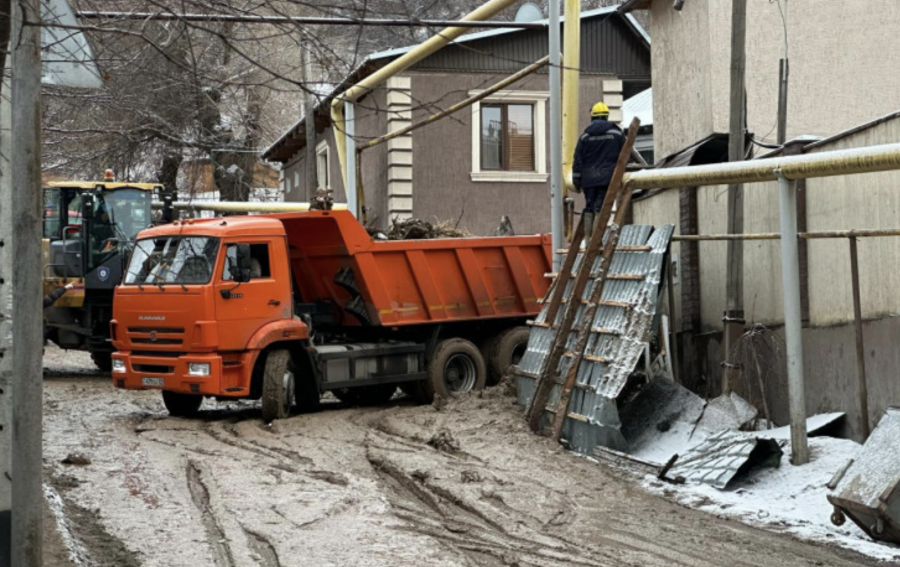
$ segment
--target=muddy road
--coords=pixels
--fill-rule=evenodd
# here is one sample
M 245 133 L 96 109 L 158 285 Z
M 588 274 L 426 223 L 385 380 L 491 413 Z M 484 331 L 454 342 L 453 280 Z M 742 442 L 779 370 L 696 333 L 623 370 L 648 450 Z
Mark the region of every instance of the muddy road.
M 45 565 L 271 567 L 308 565 L 417 567 L 425 565 L 548 566 L 841 566 L 876 565 L 873 561 L 844 550 L 806 543 L 678 506 L 641 490 L 627 474 L 570 454 L 528 431 L 511 396 L 501 387 L 438 407 L 418 407 L 398 395 L 390 404 L 375 408 L 350 408 L 335 401 L 324 405 L 323 410 L 264 425 L 256 403 L 205 403 L 201 419 L 170 419 L 157 392 L 124 392 L 113 389 L 106 377 L 90 373 L 87 357 L 48 349 L 45 359 L 45 480 L 48 502 L 45 526 Z

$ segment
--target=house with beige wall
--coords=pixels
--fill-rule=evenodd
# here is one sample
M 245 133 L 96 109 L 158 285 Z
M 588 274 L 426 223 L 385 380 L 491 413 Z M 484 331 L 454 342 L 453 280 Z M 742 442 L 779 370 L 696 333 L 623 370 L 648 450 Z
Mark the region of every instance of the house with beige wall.
M 862 3 L 794 0 L 779 3 L 747 1 L 746 85 L 747 137 L 751 158 L 760 159 L 788 153 L 809 153 L 898 142 L 900 138 L 900 3 L 884 0 Z M 653 28 L 652 61 L 655 148 L 661 167 L 727 161 L 731 3 L 714 0 L 686 0 L 678 13 L 668 0 L 629 0 L 621 9 L 649 9 Z M 848 239 L 801 240 L 800 268 L 808 412 L 846 411 L 849 434 L 859 435 L 860 414 L 857 393 L 857 367 Z M 676 277 L 674 310 L 685 379 L 700 393 L 717 394 L 722 361 L 721 334 L 726 301 L 726 242 L 673 242 Z M 900 317 L 900 270 L 900 237 L 859 238 L 860 281 L 871 423 L 875 423 L 888 405 L 900 404 Z M 797 182 L 799 231 L 900 228 L 900 172 L 883 172 L 855 176 L 813 179 Z M 634 222 L 652 224 L 674 223 L 678 234 L 726 234 L 726 187 L 719 186 L 646 193 L 634 201 Z M 743 274 L 744 308 L 747 325 L 762 324 L 780 335 L 783 317 L 780 251 L 777 239 L 744 242 Z M 780 231 L 777 185 L 773 183 L 744 185 L 744 233 L 776 233 Z M 774 151 L 763 146 L 775 143 L 779 61 L 786 49 L 790 62 L 787 134 L 792 143 Z M 787 421 L 786 390 L 783 372 L 775 369 L 767 375 L 766 397 L 777 423 Z
M 367 224 L 385 228 L 393 221 L 415 218 L 431 221 L 447 221 L 476 235 L 494 234 L 502 215 L 509 216 L 516 234 L 549 232 L 549 78 L 545 68 L 457 113 L 362 152 L 360 167 Z M 547 31 L 538 29 L 499 29 L 467 34 L 372 91 L 355 106 L 357 145 L 422 120 L 436 112 L 476 94 L 547 55 Z M 621 120 L 623 99 L 650 87 L 650 44 L 648 36 L 632 16 L 620 14 L 613 7 L 582 12 L 581 23 L 582 39 L 580 97 L 585 110 L 581 119 L 586 127 L 591 104 L 602 99 L 612 108 L 611 120 Z M 287 200 L 306 201 L 311 189 L 305 186 L 305 123 L 301 120 L 264 152 L 264 159 L 282 164 L 282 185 Z M 338 89 L 318 107 L 316 117 L 317 186 L 330 186 L 338 203 L 346 200 L 328 108 Z M 344 82 L 344 88 L 408 52 L 410 47 L 373 54 Z

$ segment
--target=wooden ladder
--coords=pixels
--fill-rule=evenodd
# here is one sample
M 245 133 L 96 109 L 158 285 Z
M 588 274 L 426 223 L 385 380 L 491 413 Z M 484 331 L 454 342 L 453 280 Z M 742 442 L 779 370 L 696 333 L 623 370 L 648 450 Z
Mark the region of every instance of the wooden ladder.
M 577 273 L 572 272 L 579 253 L 580 242 L 584 235 L 583 222 L 579 223 L 560 269 L 554 280 L 543 325 L 554 330 L 548 352 L 535 383 L 534 393 L 527 414 L 528 423 L 532 430 L 537 431 L 544 416 L 553 386 L 558 384 L 562 387 L 558 407 L 553 411 L 555 415 L 551 430 L 554 439 L 559 439 L 568 404 L 587 341 L 592 331 L 591 322 L 598 306 L 611 260 L 618 243 L 619 232 L 631 199 L 632 189 L 630 185 L 623 186 L 623 178 L 640 124 L 638 119 L 634 118 L 628 130 L 625 143 L 621 151 L 602 206 L 597 218 L 597 226 L 585 248 L 581 264 Z M 566 345 L 574 324 L 586 285 L 592 278 L 596 282 L 579 325 L 575 329 L 577 338 L 575 351 L 568 352 Z M 558 378 L 558 365 L 564 354 L 572 357 L 565 380 Z M 616 202 L 617 206 L 614 223 L 604 244 L 603 239 Z M 601 255 L 601 268 L 597 275 L 591 275 L 597 255 Z M 571 278 L 575 278 L 569 300 L 562 299 Z M 564 316 L 557 326 L 556 319 L 561 305 L 565 305 Z

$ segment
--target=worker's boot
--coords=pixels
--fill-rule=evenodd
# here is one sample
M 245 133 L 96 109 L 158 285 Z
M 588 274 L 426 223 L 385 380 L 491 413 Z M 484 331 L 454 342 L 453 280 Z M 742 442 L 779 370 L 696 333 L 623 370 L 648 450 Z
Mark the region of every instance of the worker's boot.
M 582 219 L 584 230 L 584 236 L 586 244 L 590 239 L 594 228 L 595 222 L 595 213 L 586 211 L 582 215 Z

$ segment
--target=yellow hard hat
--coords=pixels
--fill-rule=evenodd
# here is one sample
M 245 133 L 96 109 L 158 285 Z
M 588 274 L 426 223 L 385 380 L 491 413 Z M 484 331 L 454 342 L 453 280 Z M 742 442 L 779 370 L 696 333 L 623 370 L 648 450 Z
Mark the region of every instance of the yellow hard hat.
M 608 117 L 610 112 L 608 106 L 602 102 L 598 102 L 594 104 L 591 110 L 591 117 Z

